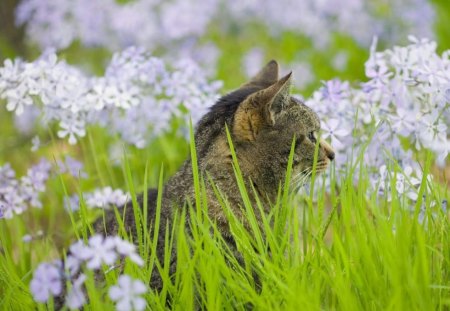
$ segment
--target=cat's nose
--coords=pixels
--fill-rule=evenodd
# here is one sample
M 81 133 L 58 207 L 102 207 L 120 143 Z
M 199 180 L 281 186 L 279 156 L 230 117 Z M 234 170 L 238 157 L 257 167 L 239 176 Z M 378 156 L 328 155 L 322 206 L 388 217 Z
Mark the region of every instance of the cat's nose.
M 333 161 L 335 157 L 335 153 L 331 146 L 324 140 L 322 140 L 321 139 L 320 144 L 325 152 L 326 156 L 331 160 L 329 161 Z
M 331 160 L 329 161 L 333 161 L 335 157 L 335 155 L 334 151 L 333 151 L 329 150 L 331 151 L 327 151 L 327 157 Z

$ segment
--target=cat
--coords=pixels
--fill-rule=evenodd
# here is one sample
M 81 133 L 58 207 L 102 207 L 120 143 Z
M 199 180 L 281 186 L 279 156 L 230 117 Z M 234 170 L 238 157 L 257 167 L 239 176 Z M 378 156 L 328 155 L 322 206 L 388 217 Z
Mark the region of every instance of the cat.
M 293 140 L 295 136 L 295 146 L 292 172 L 293 176 L 307 176 L 312 172 L 316 143 L 319 143 L 316 168 L 317 172 L 324 171 L 334 158 L 334 150 L 324 141 L 317 142 L 320 123 L 317 113 L 289 94 L 292 77 L 291 72 L 279 80 L 279 65 L 273 59 L 254 77 L 238 89 L 221 98 L 199 122 L 195 132 L 195 144 L 198 160 L 199 173 L 209 178 L 224 195 L 230 204 L 231 209 L 239 219 L 246 221 L 241 208 L 242 200 L 233 169 L 233 161 L 227 138 L 226 127 L 229 131 L 247 190 L 253 186 L 264 207 L 264 212 L 270 212 L 271 206 L 276 200 L 279 187 L 284 181 Z M 163 263 L 164 251 L 163 247 L 166 229 L 173 219 L 174 212 L 182 207 L 188 202 L 195 202 L 194 184 L 191 160 L 188 159 L 174 176 L 168 180 L 163 189 L 157 252 L 157 257 Z M 206 193 L 209 217 L 216 222 L 218 228 L 226 240 L 233 244 L 233 240 L 226 215 L 211 186 L 206 186 Z M 104 216 L 95 222 L 94 231 L 108 235 L 115 235 L 118 231 L 118 225 L 114 211 L 106 211 Z M 135 242 L 137 233 L 133 209 L 130 203 L 119 209 L 124 221 L 125 229 L 131 233 Z M 149 223 L 155 218 L 156 208 L 157 190 L 149 189 L 147 193 L 147 204 Z M 162 281 L 156 271 L 152 278 L 150 286 L 156 289 L 162 288 Z M 170 272 L 175 272 L 176 253 L 170 261 Z M 143 207 L 143 195 L 138 200 L 139 206 Z M 258 221 L 260 221 L 259 213 L 255 211 Z

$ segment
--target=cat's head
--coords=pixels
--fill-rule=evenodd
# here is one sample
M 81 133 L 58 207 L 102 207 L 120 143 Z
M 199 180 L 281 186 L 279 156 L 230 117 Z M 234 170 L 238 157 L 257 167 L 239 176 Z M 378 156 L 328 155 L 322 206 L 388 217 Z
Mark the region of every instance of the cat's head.
M 209 163 L 213 159 L 217 162 L 230 160 L 230 153 L 226 151 L 225 123 L 230 131 L 243 173 L 257 183 L 277 186 L 285 173 L 293 140 L 295 138 L 295 149 L 293 167 L 294 176 L 301 177 L 306 177 L 312 172 L 316 147 L 318 142 L 316 171 L 320 172 L 325 170 L 334 157 L 334 150 L 324 141 L 319 141 L 320 120 L 315 112 L 300 101 L 290 95 L 290 88 L 292 77 L 291 73 L 279 79 L 279 67 L 276 61 L 271 61 L 252 79 L 235 91 L 223 97 L 200 122 L 197 129 L 197 149 L 200 154 L 200 161 L 204 160 Z

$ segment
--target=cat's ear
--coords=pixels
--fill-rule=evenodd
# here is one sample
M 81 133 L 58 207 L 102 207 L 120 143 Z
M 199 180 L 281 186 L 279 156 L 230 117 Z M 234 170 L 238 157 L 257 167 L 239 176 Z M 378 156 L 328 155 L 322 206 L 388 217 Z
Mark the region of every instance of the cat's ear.
M 276 116 L 289 104 L 290 96 L 290 90 L 292 79 L 292 71 L 276 83 L 265 89 L 261 91 L 269 99 L 265 107 L 266 114 L 271 125 L 274 125 L 276 121 Z
M 290 90 L 292 74 L 290 73 L 275 83 L 264 89 L 252 94 L 243 101 L 239 106 L 234 116 L 233 129 L 234 136 L 240 141 L 254 141 L 262 128 L 272 126 L 276 123 L 277 115 L 283 111 L 288 106 L 290 98 Z
M 251 80 L 242 86 L 243 87 L 255 86 L 258 87 L 267 87 L 277 82 L 279 78 L 279 66 L 277 61 L 273 60 L 272 60 L 264 66 Z

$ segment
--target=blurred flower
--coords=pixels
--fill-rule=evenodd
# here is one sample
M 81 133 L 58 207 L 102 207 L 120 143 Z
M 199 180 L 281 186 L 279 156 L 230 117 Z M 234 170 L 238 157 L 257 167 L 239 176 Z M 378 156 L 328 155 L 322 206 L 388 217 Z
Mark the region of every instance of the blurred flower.
M 73 283 L 71 288 L 67 296 L 65 301 L 67 306 L 71 309 L 79 309 L 86 303 L 86 299 L 84 295 L 82 287 L 87 277 L 83 274 L 81 274 Z
M 243 56 L 242 63 L 242 67 L 244 68 L 244 72 L 245 74 L 248 78 L 252 77 L 257 74 L 259 70 L 263 67 L 264 63 L 264 53 L 263 49 L 259 47 L 256 47 L 251 49 Z
M 118 189 L 114 190 L 110 187 L 103 187 L 105 188 L 97 189 L 93 193 L 88 193 L 84 195 L 86 203 L 89 207 L 93 207 L 104 208 L 110 207 L 111 205 L 120 206 L 124 204 L 127 200 L 128 196 L 122 190 Z
M 336 70 L 340 71 L 344 71 L 347 67 L 349 55 L 345 51 L 341 51 L 337 53 L 336 53 L 332 60 L 332 65 Z
M 347 127 L 344 123 L 336 119 L 330 119 L 322 123 L 322 138 L 324 139 L 331 138 L 331 144 L 335 149 L 339 150 L 345 147 L 347 147 L 341 142 L 342 138 L 346 137 L 351 133 L 351 129 Z
M 87 173 L 83 170 L 84 168 L 84 164 L 79 161 L 69 156 L 65 156 L 65 167 L 71 176 L 78 178 L 79 177 L 83 178 L 87 178 L 88 177 Z
M 34 133 L 36 125 L 38 121 L 39 116 L 41 112 L 37 107 L 33 106 L 27 106 L 23 113 L 19 115 L 15 114 L 14 117 L 14 125 L 17 130 L 22 134 L 27 135 L 31 135 Z
M 3 195 L 0 199 L 0 204 L 2 207 L 2 214 L 4 218 L 11 218 L 16 214 L 21 214 L 25 211 L 27 207 L 25 203 L 23 198 L 18 194 L 14 188 L 10 187 Z
M 142 266 L 144 263 L 142 259 L 136 252 L 136 246 L 133 244 L 129 242 L 118 237 L 115 237 L 115 244 L 117 251 L 120 255 L 125 256 L 129 258 L 138 265 Z
M 64 200 L 63 204 L 64 208 L 68 211 L 74 212 L 79 210 L 80 206 L 79 196 L 76 194 L 74 194 L 68 197 L 67 196 L 62 200 Z
M 329 100 L 333 103 L 337 103 L 348 96 L 349 84 L 348 82 L 342 82 L 338 79 L 334 79 L 329 81 L 323 82 L 324 86 L 322 89 L 323 94 L 323 98 Z
M 447 127 L 440 118 L 440 112 L 435 111 L 431 113 L 423 115 L 417 125 L 417 130 L 420 138 L 423 145 L 427 147 L 432 145 L 434 141 L 445 141 L 447 138 Z
M 187 40 L 201 38 L 212 25 L 222 25 L 222 29 L 233 29 L 236 24 L 242 27 L 254 22 L 266 26 L 270 35 L 275 36 L 284 31 L 294 31 L 310 38 L 316 48 L 325 48 L 330 41 L 330 29 L 353 38 L 363 46 L 367 45 L 373 36 L 377 35 L 385 42 L 395 42 L 413 32 L 421 37 L 431 37 L 433 33 L 434 10 L 432 4 L 425 0 L 404 0 L 391 3 L 388 14 L 380 14 L 384 8 L 385 3 L 371 2 L 360 0 L 345 1 L 341 0 L 303 1 L 282 0 L 274 2 L 269 0 L 255 1 L 247 1 L 231 5 L 223 0 L 173 0 L 169 1 L 137 0 L 123 3 L 112 0 L 62 0 L 50 2 L 43 0 L 22 0 L 17 8 L 16 15 L 17 24 L 24 25 L 27 36 L 42 48 L 53 47 L 64 49 L 74 41 L 78 41 L 84 46 L 101 46 L 113 51 L 117 49 L 134 45 L 146 46 L 150 48 L 165 47 L 169 50 L 176 50 Z M 298 18 L 298 12 L 302 12 L 302 18 Z
M 27 234 L 22 237 L 22 241 L 25 243 L 28 243 L 39 238 L 43 236 L 43 232 L 42 230 L 38 230 L 35 234 Z
M 402 108 L 397 108 L 396 113 L 391 114 L 387 117 L 391 120 L 392 129 L 397 133 L 401 135 L 406 136 L 410 135 L 414 130 L 416 125 L 418 112 L 412 109 L 407 110 Z
M 102 264 L 110 265 L 114 263 L 117 258 L 117 255 L 114 249 L 115 245 L 115 241 L 112 237 L 108 237 L 104 238 L 100 235 L 95 235 L 91 237 L 90 236 L 88 246 L 84 248 L 81 257 L 85 259 L 87 263 L 86 266 L 90 269 L 99 269 Z
M 32 141 L 32 145 L 31 150 L 32 152 L 36 152 L 39 149 L 40 145 L 40 140 L 38 136 L 34 136 L 36 137 L 33 137 Z
M 285 67 L 292 69 L 294 80 L 294 86 L 300 89 L 304 89 L 309 84 L 314 81 L 315 77 L 312 67 L 308 63 L 304 62 L 295 62 Z
M 70 247 L 70 251 L 72 254 L 78 254 L 76 255 L 68 255 L 64 263 L 64 267 L 67 272 L 68 272 L 70 277 L 72 277 L 76 275 L 80 270 L 84 259 L 79 259 L 86 257 L 84 252 L 79 254 L 75 253 L 79 250 L 83 252 L 85 251 L 84 243 L 80 241 L 77 241 L 77 242 L 71 245 Z
M 33 278 L 30 284 L 30 289 L 34 299 L 39 302 L 45 302 L 49 300 L 50 295 L 55 296 L 60 294 L 62 290 L 62 276 L 61 271 L 62 265 L 61 261 L 55 261 L 52 263 L 44 263 L 40 264 L 36 270 L 34 271 Z
M 118 280 L 118 284 L 116 286 L 112 286 L 109 290 L 109 296 L 112 300 L 116 302 L 116 309 L 120 311 L 144 310 L 146 306 L 146 301 L 141 296 L 148 291 L 143 282 L 139 280 L 133 280 L 130 276 L 126 275 L 121 275 Z
M 98 234 L 90 237 L 87 245 L 81 240 L 73 244 L 70 248 L 70 256 L 68 256 L 70 265 L 70 271 L 77 271 L 82 263 L 85 262 L 88 269 L 99 269 L 102 264 L 111 265 L 120 257 L 128 257 L 132 261 L 141 266 L 143 262 L 142 258 L 137 254 L 135 245 L 130 243 L 129 242 L 118 237 L 104 237 Z
M 106 209 L 112 206 L 123 206 L 127 201 L 129 197 L 129 193 L 125 193 L 120 189 L 116 189 L 114 190 L 110 187 L 106 187 L 102 188 L 96 189 L 94 191 L 90 192 L 83 193 L 83 197 L 86 204 L 88 208 L 102 208 Z M 64 204 L 65 208 L 74 212 L 78 210 L 80 202 L 79 198 L 77 194 L 70 197 L 64 197 Z

